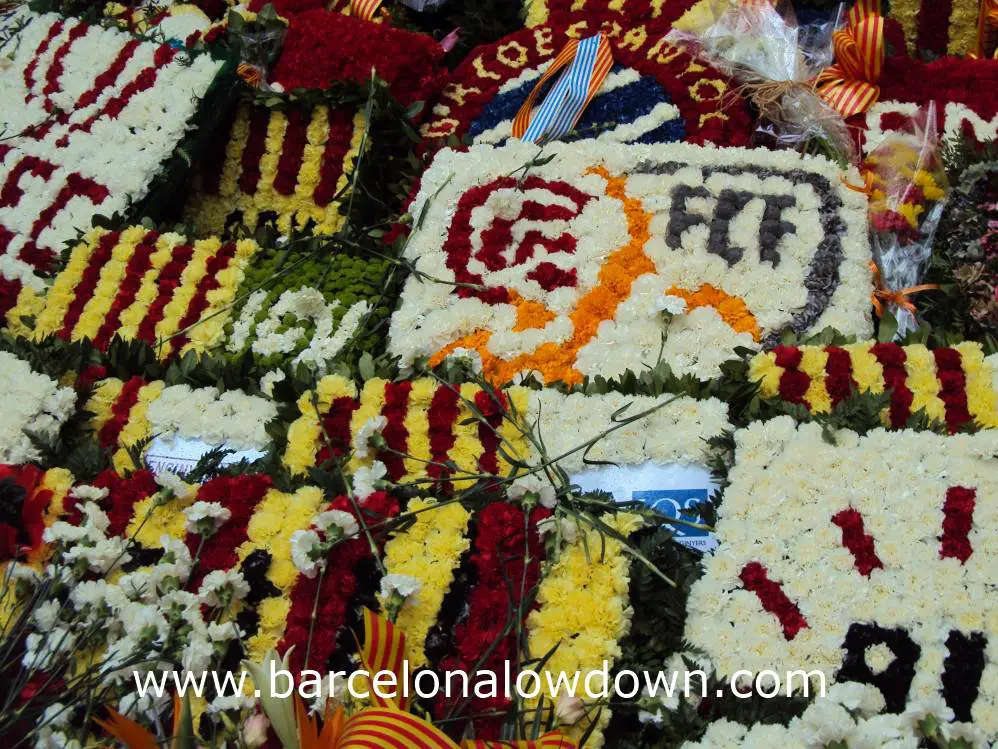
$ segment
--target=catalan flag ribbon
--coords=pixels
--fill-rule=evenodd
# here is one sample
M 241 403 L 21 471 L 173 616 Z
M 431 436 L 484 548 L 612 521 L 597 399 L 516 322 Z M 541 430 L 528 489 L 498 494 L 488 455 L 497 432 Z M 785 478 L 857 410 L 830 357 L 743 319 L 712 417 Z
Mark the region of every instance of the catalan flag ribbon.
M 881 88 L 877 84 L 881 75 L 885 57 L 884 26 L 880 0 L 858 0 L 848 14 L 846 27 L 833 33 L 833 42 L 836 63 L 823 70 L 817 79 L 818 91 L 824 100 L 846 118 L 867 111 L 879 98 Z
M 585 109 L 599 90 L 613 63 L 609 40 L 601 33 L 582 40 L 570 40 L 542 76 L 514 118 L 512 130 L 512 135 L 528 142 L 538 143 L 563 136 L 575 126 Z M 563 72 L 535 112 L 534 105 L 545 85 L 564 67 Z
M 351 0 L 350 7 L 350 15 L 369 21 L 373 19 L 378 9 L 382 3 L 382 0 Z

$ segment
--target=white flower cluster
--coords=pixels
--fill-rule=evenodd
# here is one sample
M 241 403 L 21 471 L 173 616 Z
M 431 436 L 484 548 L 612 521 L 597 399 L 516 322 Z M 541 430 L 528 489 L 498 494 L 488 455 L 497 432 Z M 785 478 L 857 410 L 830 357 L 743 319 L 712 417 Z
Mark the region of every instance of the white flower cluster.
M 659 352 L 677 373 L 712 378 L 737 346 L 758 347 L 758 339 L 789 327 L 801 333 L 830 326 L 848 334 L 867 336 L 872 328 L 869 299 L 872 287 L 865 197 L 844 187 L 838 166 L 822 158 L 756 149 L 700 147 L 684 143 L 644 145 L 587 142 L 547 144 L 544 155 L 551 160 L 529 170 L 532 188 L 496 185 L 456 222 L 460 201 L 470 190 L 494 183 L 530 163 L 536 155 L 533 145 L 512 141 L 503 147 L 476 145 L 465 151 L 442 150 L 425 174 L 411 211 L 426 218 L 407 244 L 406 253 L 425 276 L 409 278 L 390 326 L 389 349 L 405 366 L 479 331 L 488 332 L 487 351 L 502 362 L 537 352 L 542 345 L 576 345 L 570 366 L 581 375 L 610 377 L 656 364 Z M 497 302 L 455 292 L 455 262 L 489 289 L 506 289 L 508 302 Z M 666 325 L 658 300 L 675 289 L 704 298 Z M 498 221 L 511 222 L 508 247 L 489 247 Z M 630 292 L 618 302 L 604 301 L 625 282 Z M 526 306 L 545 311 L 525 324 L 520 315 Z M 622 180 L 624 189 L 611 188 L 610 180 Z M 855 169 L 844 176 L 858 184 Z M 445 283 L 426 282 L 426 275 Z
M 39 247 L 59 253 L 64 243 L 90 227 L 93 215 L 123 213 L 129 205 L 145 196 L 152 180 L 179 143 L 222 63 L 205 54 L 189 60 L 183 52 L 164 65 L 156 66 L 157 42 L 141 42 L 128 57 L 119 75 L 104 75 L 134 37 L 122 32 L 49 13 L 39 16 L 22 9 L 6 19 L 7 25 L 28 21 L 17 37 L 10 66 L 0 69 L 0 101 L 18 103 L 0 109 L 0 130 L 5 134 L 4 154 L 0 161 L 0 183 L 16 172 L 20 198 L 12 205 L 0 208 L 0 226 L 13 234 L 0 265 L 0 272 L 39 290 L 44 286 L 30 265 L 18 256 L 31 240 Z M 106 197 L 96 204 L 79 190 L 76 180 L 81 178 L 107 189 Z M 45 91 L 58 53 L 62 59 L 54 91 Z M 104 109 L 122 96 L 125 105 L 114 117 Z M 63 26 L 39 55 L 44 41 L 57 22 Z M 155 73 L 152 86 L 133 85 L 138 79 Z M 43 227 L 34 225 L 46 211 L 54 212 Z M 96 96 L 81 104 L 83 96 L 96 88 Z M 76 190 L 64 204 L 59 193 Z M 75 27 L 83 25 L 85 32 L 71 39 Z M 53 118 L 49 110 L 67 113 L 65 118 Z M 25 164 L 41 164 L 26 170 Z
M 867 640 L 849 641 L 851 631 L 901 631 L 919 650 L 911 685 L 898 687 L 905 705 L 935 703 L 945 691 L 944 673 L 953 668 L 977 668 L 964 661 L 970 656 L 953 652 L 951 638 L 983 638 L 983 667 L 967 725 L 991 735 L 998 734 L 998 621 L 991 606 L 998 552 L 989 541 L 998 526 L 998 506 L 990 499 L 998 495 L 998 434 L 987 430 L 973 435 L 944 436 L 925 432 L 875 430 L 861 437 L 850 431 L 839 431 L 830 445 L 817 424 L 796 425 L 790 417 L 780 417 L 736 432 L 736 459 L 719 513 L 717 552 L 705 560 L 705 573 L 690 593 L 685 637 L 694 646 L 709 655 L 719 672 L 808 669 L 821 670 L 830 684 L 843 665 L 846 654 Z M 788 634 L 774 610 L 786 613 L 784 604 L 763 605 L 763 593 L 747 589 L 741 571 L 753 564 L 762 565 L 768 578 L 805 619 L 806 626 Z M 872 647 L 860 654 L 871 669 L 894 662 L 894 656 Z M 851 545 L 841 525 L 843 512 L 862 521 L 862 529 L 853 526 Z M 970 527 L 960 554 L 944 549 Z M 952 499 L 975 492 L 973 505 L 953 506 Z
M 302 574 L 311 579 L 315 577 L 326 565 L 326 559 L 331 548 L 340 540 L 356 538 L 360 529 L 357 521 L 353 515 L 345 511 L 333 509 L 324 511 L 314 517 L 311 528 L 294 532 L 291 537 L 291 555 L 294 565 Z
M 651 462 L 657 464 L 705 464 L 709 456 L 707 440 L 731 428 L 726 403 L 716 399 L 697 400 L 687 397 L 659 396 L 626 396 L 616 392 L 591 397 L 579 393 L 565 395 L 550 388 L 530 393 L 528 423 L 537 423 L 537 430 L 550 457 L 573 451 L 559 461 L 559 466 L 569 474 L 584 469 L 583 451 L 577 448 L 616 426 L 613 419 L 616 412 L 618 422 L 657 408 L 647 415 L 613 431 L 595 443 L 585 456 L 590 460 L 635 465 Z M 534 462 L 541 456 L 532 456 Z
M 701 741 L 683 743 L 683 749 L 734 749 L 742 747 L 787 747 L 791 749 L 824 749 L 832 745 L 846 746 L 850 749 L 916 749 L 919 745 L 919 723 L 928 716 L 939 717 L 949 711 L 940 700 L 914 705 L 900 714 L 881 714 L 883 699 L 875 687 L 854 683 L 832 685 L 824 698 L 818 698 L 798 717 L 785 726 L 780 724 L 760 724 L 750 727 L 724 719 L 711 723 Z M 940 728 L 948 741 L 963 739 L 971 746 L 987 748 L 988 744 L 979 731 L 945 723 Z
M 220 393 L 215 387 L 193 388 L 187 385 L 176 385 L 164 388 L 160 396 L 149 404 L 147 415 L 151 433 L 170 441 L 178 437 L 199 439 L 210 445 L 226 445 L 241 449 L 267 450 L 271 442 L 265 425 L 277 416 L 276 406 L 271 400 L 246 394 L 241 390 L 231 390 Z
M 40 458 L 39 453 L 28 434 L 32 434 L 43 440 L 50 440 L 57 435 L 62 425 L 75 412 L 76 394 L 71 388 L 59 387 L 57 382 L 44 375 L 34 372 L 28 363 L 7 352 L 0 352 L 0 412 L 3 416 L 0 426 L 0 462 L 11 464 L 27 463 Z
M 358 331 L 364 318 L 371 309 L 367 301 L 356 302 L 345 312 L 337 326 L 334 314 L 341 304 L 338 300 L 327 302 L 321 291 L 310 286 L 283 292 L 276 303 L 270 308 L 262 321 L 255 322 L 268 296 L 265 291 L 256 291 L 251 295 L 235 323 L 227 347 L 232 352 L 237 353 L 248 347 L 257 355 L 289 354 L 301 350 L 293 360 L 293 364 L 305 363 L 321 376 L 327 374 L 327 367 Z M 306 321 L 314 323 L 314 329 L 310 330 L 301 325 Z
M 129 538 L 108 536 L 109 519 L 96 503 L 87 500 L 81 508 L 83 519 L 79 527 L 59 520 L 45 531 L 44 540 L 54 546 L 54 555 L 42 574 L 26 578 L 32 585 L 50 584 L 53 596 L 34 608 L 23 663 L 28 669 L 44 669 L 67 664 L 69 656 L 78 648 L 102 648 L 105 654 L 101 669 L 106 684 L 125 686 L 119 710 L 132 715 L 162 708 L 150 694 L 139 696 L 134 689 L 133 672 L 157 671 L 172 668 L 167 659 L 176 659 L 185 670 L 198 673 L 217 666 L 230 640 L 244 635 L 228 615 L 232 604 L 249 594 L 249 585 L 238 570 L 215 570 L 204 576 L 197 594 L 185 590 L 195 563 L 184 541 L 164 534 L 158 541 L 164 553 L 156 564 L 120 574 L 120 567 L 130 561 Z M 99 496 L 100 491 L 85 486 L 78 496 Z M 219 513 L 207 510 L 204 517 L 217 517 Z M 65 604 L 56 599 L 65 590 Z

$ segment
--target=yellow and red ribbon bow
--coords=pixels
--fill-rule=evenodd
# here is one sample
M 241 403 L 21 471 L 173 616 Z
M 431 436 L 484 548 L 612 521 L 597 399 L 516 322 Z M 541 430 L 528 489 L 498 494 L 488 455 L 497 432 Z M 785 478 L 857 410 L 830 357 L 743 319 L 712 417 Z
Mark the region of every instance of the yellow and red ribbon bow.
M 858 0 L 848 14 L 846 27 L 833 33 L 833 42 L 836 63 L 823 70 L 816 80 L 819 93 L 826 102 L 846 118 L 866 111 L 876 102 L 880 94 L 879 82 L 885 58 L 884 25 L 880 0 Z
M 879 269 L 875 262 L 871 260 L 869 264 L 874 278 L 875 288 L 871 297 L 875 311 L 878 317 L 883 317 L 884 304 L 892 304 L 899 308 L 907 310 L 914 315 L 917 311 L 915 306 L 909 297 L 913 294 L 941 288 L 936 284 L 923 284 L 895 290 L 888 289 L 883 280 Z
M 993 56 L 998 60 L 998 0 L 982 0 L 978 24 L 978 38 L 976 55 L 970 55 L 976 58 L 987 58 Z
M 588 105 L 596 95 L 612 66 L 613 60 L 609 40 L 601 33 L 582 40 L 571 39 L 555 58 L 550 66 L 540 78 L 514 118 L 512 128 L 513 136 L 528 142 L 538 143 L 550 139 L 557 139 L 573 129 Z M 546 84 L 565 67 L 564 73 L 554 84 L 539 108 L 534 112 L 534 104 Z
M 369 21 L 373 19 L 382 3 L 382 0 L 351 0 L 350 5 L 350 15 Z
M 314 749 L 369 749 L 373 746 L 389 749 L 515 749 L 577 749 L 575 744 L 557 731 L 550 732 L 533 741 L 513 741 L 491 742 L 483 740 L 467 740 L 459 745 L 426 720 L 407 712 L 408 703 L 403 686 L 405 677 L 404 662 L 406 649 L 404 633 L 390 621 L 365 608 L 363 612 L 365 637 L 360 653 L 364 668 L 372 675 L 385 670 L 396 675 L 397 697 L 393 699 L 380 696 L 375 689 L 370 689 L 370 697 L 376 706 L 362 710 L 344 722 L 341 717 L 342 730 L 338 743 L 315 747 Z

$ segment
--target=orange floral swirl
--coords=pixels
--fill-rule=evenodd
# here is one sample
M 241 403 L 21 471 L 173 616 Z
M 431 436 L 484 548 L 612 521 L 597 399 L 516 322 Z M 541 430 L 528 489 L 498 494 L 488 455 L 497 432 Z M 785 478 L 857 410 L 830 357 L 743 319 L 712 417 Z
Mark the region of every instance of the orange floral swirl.
M 504 384 L 511 381 L 517 373 L 535 371 L 548 383 L 560 380 L 568 384 L 579 384 L 584 376 L 573 366 L 579 351 L 595 337 L 600 323 L 614 318 L 619 305 L 629 297 L 632 283 L 643 274 L 656 272 L 654 264 L 645 254 L 643 249 L 649 238 L 651 217 L 639 200 L 628 196 L 625 191 L 626 176 L 611 176 L 604 167 L 594 167 L 585 172 L 597 174 L 607 182 L 606 193 L 623 204 L 630 240 L 611 254 L 599 272 L 598 284 L 583 297 L 570 315 L 574 332 L 571 338 L 563 344 L 543 343 L 532 352 L 520 355 L 510 360 L 503 360 L 487 349 L 492 332 L 480 329 L 446 346 L 431 357 L 430 365 L 435 366 L 457 348 L 477 351 L 483 363 L 483 375 L 494 384 Z M 537 302 L 515 299 L 518 321 L 538 321 L 547 317 L 545 308 Z M 532 305 L 528 311 L 520 308 L 525 305 Z

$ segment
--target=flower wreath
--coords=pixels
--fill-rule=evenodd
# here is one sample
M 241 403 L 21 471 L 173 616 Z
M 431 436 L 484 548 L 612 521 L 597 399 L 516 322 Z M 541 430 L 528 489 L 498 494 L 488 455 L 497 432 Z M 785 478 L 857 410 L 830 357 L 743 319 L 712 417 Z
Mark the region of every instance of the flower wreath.
M 277 407 L 272 401 L 237 390 L 219 391 L 212 387 L 193 389 L 186 385 L 167 386 L 161 381 L 148 382 L 139 376 L 125 381 L 115 378 L 108 378 L 97 381 L 86 409 L 93 414 L 91 427 L 101 448 L 111 451 L 115 468 L 120 472 L 136 469 L 128 448 L 147 442 L 149 438 L 158 436 L 168 441 L 178 438 L 201 440 L 210 445 L 244 449 L 267 450 L 271 443 L 266 431 L 266 424 L 277 416 Z
M 822 671 L 826 684 L 857 682 L 875 687 L 884 716 L 879 725 L 909 737 L 926 711 L 979 739 L 998 733 L 998 660 L 995 656 L 998 622 L 987 605 L 996 559 L 991 537 L 996 517 L 989 500 L 996 492 L 998 432 L 945 436 L 927 432 L 875 430 L 864 436 L 840 430 L 831 441 L 818 424 L 797 425 L 787 415 L 735 432 L 735 461 L 718 515 L 719 550 L 704 560 L 705 574 L 691 590 L 685 634 L 690 643 L 710 656 L 719 674 L 733 676 L 741 668 L 751 680 L 763 670 L 784 674 L 799 668 Z M 828 742 L 843 740 L 854 746 L 850 736 L 828 735 Z M 836 725 L 845 732 L 852 722 Z
M 114 336 L 126 341 L 141 340 L 156 348 L 161 360 L 191 350 L 203 353 L 222 342 L 229 307 L 243 279 L 243 271 L 259 247 L 251 240 L 223 243 L 217 237 L 190 242 L 178 233 L 160 233 L 135 225 L 117 233 L 97 228 L 88 232 L 70 253 L 67 264 L 42 296 L 25 286 L 19 293 L 17 304 L 8 314 L 9 330 L 39 342 L 54 336 L 69 341 L 88 339 L 104 351 Z
M 217 148 L 201 163 L 187 207 L 187 215 L 201 233 L 222 234 L 232 223 L 240 223 L 253 232 L 261 222 L 273 224 L 284 236 L 298 230 L 319 234 L 334 233 L 343 222 L 339 207 L 358 153 L 365 128 L 363 113 L 354 107 L 319 105 L 309 108 L 292 105 L 284 108 L 272 108 L 244 103 L 237 108 L 227 130 L 221 133 Z
M 586 376 L 612 377 L 652 365 L 660 355 L 676 372 L 711 379 L 738 346 L 774 345 L 785 328 L 800 334 L 830 326 L 851 335 L 871 333 L 869 248 L 865 197 L 845 187 L 839 167 L 827 160 L 762 150 L 703 148 L 686 144 L 621 145 L 586 142 L 548 144 L 544 163 L 534 166 L 535 146 L 512 141 L 500 148 L 477 145 L 464 152 L 442 150 L 424 175 L 412 211 L 426 217 L 405 248 L 419 271 L 441 282 L 408 279 L 390 325 L 388 349 L 406 365 L 426 356 L 432 366 L 464 350 L 480 356 L 485 377 L 500 385 L 535 371 L 546 382 L 581 383 Z M 521 179 L 513 175 L 525 168 L 530 172 Z
M 207 54 L 189 56 L 173 46 L 139 40 L 127 34 L 51 13 L 40 16 L 21 10 L 5 19 L 5 25 L 28 21 L 19 34 L 12 64 L 0 71 L 0 98 L 6 102 L 0 121 L 6 139 L 0 144 L 0 276 L 36 290 L 42 290 L 39 274 L 51 274 L 63 244 L 90 226 L 92 216 L 122 213 L 147 192 L 152 181 L 177 146 L 222 64 Z
M 597 98 L 591 106 L 596 108 L 579 127 L 592 127 L 606 121 L 629 123 L 650 112 L 655 104 L 669 104 L 678 109 L 680 127 L 651 137 L 652 141 L 683 139 L 698 143 L 710 141 L 725 145 L 747 145 L 754 123 L 745 102 L 733 92 L 728 80 L 664 40 L 668 28 L 655 24 L 622 27 L 618 24 L 602 25 L 600 18 L 585 18 L 573 23 L 554 23 L 516 32 L 490 45 L 480 46 L 449 76 L 421 131 L 429 139 L 444 139 L 452 135 L 475 134 L 513 117 L 543 68 L 570 39 L 588 36 L 602 29 L 611 42 L 614 63 L 637 80 Z

